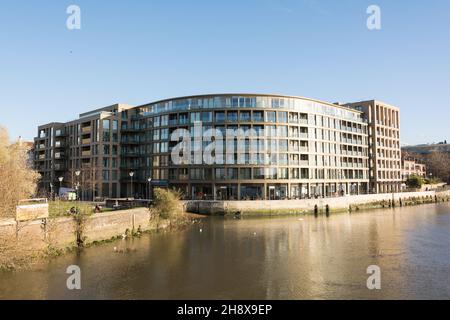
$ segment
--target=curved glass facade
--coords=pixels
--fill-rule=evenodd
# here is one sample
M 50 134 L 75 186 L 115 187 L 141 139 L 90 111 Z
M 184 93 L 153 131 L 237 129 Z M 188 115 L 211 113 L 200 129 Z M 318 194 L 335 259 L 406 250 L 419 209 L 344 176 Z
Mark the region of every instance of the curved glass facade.
M 206 199 L 227 200 L 250 199 L 290 199 L 367 193 L 369 180 L 368 127 L 360 111 L 310 99 L 297 97 L 243 94 L 239 95 L 220 94 L 179 98 L 161 101 L 123 111 L 121 115 L 121 172 L 122 190 L 126 190 L 130 171 L 135 172 L 134 183 L 136 194 L 144 198 L 156 187 L 167 187 L 180 189 L 186 199 Z M 189 148 L 177 149 L 180 145 L 179 131 L 189 134 Z M 207 163 L 204 156 L 205 149 L 214 155 L 215 161 Z M 181 150 L 183 161 L 174 161 L 173 150 Z M 217 133 L 223 133 L 223 140 L 217 138 Z M 212 139 L 210 132 L 217 132 Z M 228 136 L 229 131 L 235 136 Z M 186 157 L 186 151 L 191 155 Z

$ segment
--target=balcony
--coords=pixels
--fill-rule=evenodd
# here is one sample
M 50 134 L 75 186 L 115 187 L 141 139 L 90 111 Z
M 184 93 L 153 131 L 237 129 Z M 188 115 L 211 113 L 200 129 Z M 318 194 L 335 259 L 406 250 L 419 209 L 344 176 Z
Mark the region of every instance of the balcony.
M 122 144 L 131 144 L 133 145 L 140 144 L 140 143 L 139 139 L 133 139 L 127 138 L 123 138 L 121 141 Z
M 64 148 L 65 146 L 65 144 L 61 141 L 55 141 L 55 148 Z
M 45 144 L 40 144 L 39 146 L 38 144 L 38 149 L 41 149 L 42 150 L 46 148 Z
M 66 165 L 64 164 L 55 164 L 54 166 L 54 170 L 57 171 L 66 171 L 67 169 Z
M 82 139 L 82 143 L 83 145 L 87 145 L 91 143 L 92 142 L 90 138 L 84 138 L 86 139 Z
M 299 150 L 301 153 L 307 153 L 308 151 L 308 147 L 300 147 Z
M 44 153 L 43 155 L 39 155 L 38 159 L 41 160 L 45 160 L 46 159 L 46 155 Z
M 83 134 L 86 134 L 91 133 L 91 127 L 89 126 L 87 127 L 82 127 L 82 130 L 81 130 Z
M 82 151 L 81 155 L 84 157 L 88 157 L 92 155 L 91 151 L 89 150 L 87 151 Z
M 65 154 L 61 152 L 57 152 L 56 154 L 55 152 L 55 159 L 63 159 L 65 158 Z
M 307 160 L 300 160 L 300 166 L 309 166 L 309 161 Z
M 67 135 L 66 131 L 64 130 L 59 129 L 55 131 L 55 137 L 62 137 Z
M 136 127 L 122 127 L 121 130 L 123 132 L 138 132 L 142 129 L 140 129 Z
M 140 156 L 139 152 L 135 151 L 126 151 L 122 153 L 121 156 L 124 157 L 138 157 Z

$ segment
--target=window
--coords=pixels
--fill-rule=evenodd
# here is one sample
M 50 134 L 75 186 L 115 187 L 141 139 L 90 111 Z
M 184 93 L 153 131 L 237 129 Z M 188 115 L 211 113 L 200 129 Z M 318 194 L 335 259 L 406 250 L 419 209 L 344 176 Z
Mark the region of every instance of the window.
M 108 119 L 104 120 L 103 120 L 102 124 L 103 126 L 103 130 L 105 131 L 109 131 L 110 129 L 110 120 L 106 120 Z
M 250 120 L 250 111 L 241 111 L 240 114 L 240 121 L 243 122 L 249 122 Z
M 153 140 L 160 140 L 160 131 L 159 129 L 155 129 L 154 131 L 153 129 Z
M 278 136 L 281 137 L 286 137 L 288 136 L 287 127 L 288 126 L 278 126 L 277 128 Z
M 255 111 L 254 110 L 253 115 L 252 121 L 255 122 L 262 122 L 264 121 L 263 116 L 263 112 L 261 111 Z
M 215 122 L 224 122 L 225 120 L 225 112 L 221 111 L 217 111 L 216 113 L 215 111 Z
M 202 112 L 201 115 L 201 121 L 204 122 L 212 122 L 212 112 Z
M 167 128 L 163 129 L 161 129 L 161 140 L 168 140 L 169 138 L 169 129 Z
M 279 168 L 278 171 L 278 179 L 288 179 L 288 169 L 286 168 Z
M 231 111 L 227 112 L 227 121 L 230 122 L 237 122 L 238 117 L 238 113 L 235 111 Z
M 276 121 L 276 112 L 272 111 L 267 111 L 266 113 L 266 117 L 265 121 L 268 122 L 275 123 Z
M 251 179 L 251 168 L 241 168 L 240 171 L 240 179 Z
M 227 178 L 230 179 L 238 179 L 238 169 L 236 168 L 228 168 L 227 171 Z
M 264 179 L 264 168 L 254 168 L 253 171 L 253 178 L 256 179 Z
M 168 126 L 169 121 L 169 117 L 168 115 L 164 115 L 162 116 L 161 117 L 161 126 Z
M 225 168 L 216 168 L 215 171 L 215 178 L 218 179 L 222 180 L 226 179 Z
M 278 151 L 281 152 L 287 152 L 288 150 L 288 140 L 278 140 Z
M 287 112 L 278 112 L 278 122 L 281 122 L 286 123 L 287 121 Z

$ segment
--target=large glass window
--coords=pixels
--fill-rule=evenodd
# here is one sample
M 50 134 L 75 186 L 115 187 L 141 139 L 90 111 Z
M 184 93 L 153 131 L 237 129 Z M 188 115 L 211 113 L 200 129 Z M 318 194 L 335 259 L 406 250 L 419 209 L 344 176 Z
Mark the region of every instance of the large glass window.
M 237 122 L 237 117 L 238 119 L 237 115 L 238 115 L 237 111 L 228 111 L 227 114 L 227 121 L 230 122 Z
M 253 111 L 252 120 L 254 122 L 262 122 L 264 121 L 263 116 L 263 111 Z
M 251 179 L 251 168 L 241 168 L 240 171 L 240 179 Z
M 190 115 L 191 123 L 197 122 L 201 121 L 200 116 L 200 112 L 192 112 Z
M 277 128 L 278 136 L 281 137 L 287 137 L 288 135 L 288 133 L 287 126 L 278 126 Z
M 222 180 L 226 179 L 226 175 L 225 168 L 216 168 L 215 171 L 215 178 L 221 180 Z
M 201 121 L 204 122 L 212 122 L 212 112 L 202 112 L 201 115 Z
M 276 112 L 272 111 L 266 111 L 266 117 L 265 121 L 268 122 L 275 123 L 276 121 Z
M 225 112 L 221 111 L 216 111 L 215 114 L 215 122 L 224 122 L 225 120 Z
M 287 112 L 278 112 L 278 122 L 280 122 L 284 123 L 288 122 L 287 119 Z
M 240 114 L 240 121 L 243 122 L 249 122 L 250 120 L 250 111 L 241 111 Z

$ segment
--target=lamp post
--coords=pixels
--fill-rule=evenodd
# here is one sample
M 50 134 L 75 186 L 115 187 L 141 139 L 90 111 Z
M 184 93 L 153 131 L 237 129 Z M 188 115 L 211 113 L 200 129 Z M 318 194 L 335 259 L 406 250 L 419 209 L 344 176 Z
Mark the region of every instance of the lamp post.
M 50 197 L 52 201 L 53 199 L 53 183 L 50 183 Z
M 148 178 L 147 180 L 149 184 L 148 189 L 148 200 L 150 200 L 151 196 L 151 184 L 152 178 Z
M 133 177 L 135 173 L 132 171 L 128 173 L 130 174 L 129 175 L 131 179 L 131 197 L 133 197 Z
M 77 178 L 77 187 L 76 189 L 77 201 L 79 198 L 78 190 L 80 185 L 79 182 L 79 177 L 81 173 L 81 172 L 82 171 L 79 170 L 75 171 L 75 174 Z
M 62 183 L 64 179 L 65 178 L 61 176 L 61 177 L 58 178 L 59 182 L 59 184 L 58 197 L 60 196 L 61 192 Z

